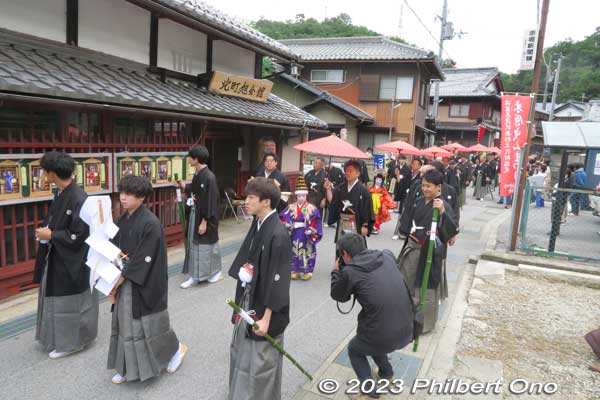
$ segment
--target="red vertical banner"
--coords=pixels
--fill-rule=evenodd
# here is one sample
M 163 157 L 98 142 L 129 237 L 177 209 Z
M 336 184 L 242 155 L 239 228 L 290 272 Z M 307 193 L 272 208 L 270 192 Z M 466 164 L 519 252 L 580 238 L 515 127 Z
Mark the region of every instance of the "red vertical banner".
M 500 196 L 511 196 L 514 192 L 516 175 L 518 167 L 521 149 L 527 141 L 528 129 L 528 121 L 531 105 L 532 97 L 528 95 L 523 96 L 515 95 L 502 95 L 501 102 L 501 154 L 500 163 L 501 167 L 500 176 Z
M 480 144 L 482 140 L 486 130 L 485 126 L 481 125 L 479 125 L 478 132 L 478 142 L 476 143 Z

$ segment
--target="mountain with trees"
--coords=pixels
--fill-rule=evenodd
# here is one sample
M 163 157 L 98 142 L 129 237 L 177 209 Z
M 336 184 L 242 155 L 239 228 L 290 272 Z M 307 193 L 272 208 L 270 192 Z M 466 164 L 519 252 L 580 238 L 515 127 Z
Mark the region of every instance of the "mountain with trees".
M 553 61 L 550 67 L 553 74 L 556 68 L 556 62 L 559 56 L 563 56 L 559 80 L 559 87 L 557 103 L 565 102 L 570 100 L 587 101 L 594 98 L 600 98 L 600 26 L 593 34 L 580 41 L 576 42 L 568 38 L 544 50 L 544 57 L 547 62 Z M 520 71 L 515 74 L 501 74 L 506 92 L 530 93 L 533 76 L 533 71 Z M 547 67 L 543 64 L 539 92 L 543 92 Z M 548 90 L 551 97 L 553 81 L 549 81 Z
M 335 17 L 326 19 L 321 22 L 313 18 L 305 18 L 305 14 L 297 14 L 295 20 L 279 21 L 268 20 L 263 18 L 249 24 L 254 28 L 260 32 L 276 40 L 285 39 L 319 38 L 338 37 L 380 36 L 381 34 L 371 30 L 366 27 L 353 25 L 351 18 L 348 14 L 343 13 Z M 406 41 L 398 37 L 391 37 L 390 39 L 406 44 Z

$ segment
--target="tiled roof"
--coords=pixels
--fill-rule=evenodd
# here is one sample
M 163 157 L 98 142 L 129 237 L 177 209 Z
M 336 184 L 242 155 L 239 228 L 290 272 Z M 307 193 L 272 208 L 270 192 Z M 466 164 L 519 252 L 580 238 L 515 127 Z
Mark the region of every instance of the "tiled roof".
M 229 16 L 207 4 L 199 0 L 154 0 L 155 2 L 171 8 L 194 19 L 235 35 L 254 44 L 265 48 L 290 58 L 297 59 L 297 54 L 295 54 L 286 46 L 252 28 L 243 22 Z
M 314 128 L 326 128 L 326 123 L 299 108 L 272 94 L 266 103 L 255 102 L 243 99 L 214 94 L 193 84 L 172 79 L 168 79 L 163 83 L 158 75 L 148 72 L 147 66 L 104 54 L 30 38 L 0 30 L 0 92 L 14 92 L 38 95 L 45 97 L 58 97 L 86 101 L 158 109 L 209 116 L 227 117 L 253 121 L 275 123 L 293 126 L 306 126 Z
M 493 67 L 491 68 L 474 68 L 452 69 L 443 69 L 445 80 L 439 84 L 439 91 L 440 97 L 470 97 L 489 96 L 500 95 L 499 90 L 494 85 L 488 86 L 499 74 L 498 68 Z M 429 96 L 434 97 L 433 89 Z
M 299 39 L 280 40 L 280 42 L 286 45 L 294 52 L 299 54 L 303 60 L 310 61 L 349 60 L 418 60 L 429 59 L 433 60 L 435 56 L 431 52 L 394 41 L 384 36 L 374 36 L 372 37 L 355 37 L 333 38 Z
M 306 81 L 292 76 L 288 74 L 280 74 L 281 78 L 285 79 L 293 84 L 298 86 L 318 97 L 313 102 L 303 107 L 306 109 L 315 104 L 323 101 L 328 103 L 355 118 L 367 122 L 374 122 L 374 117 L 350 103 L 349 103 L 338 97 L 322 90 Z

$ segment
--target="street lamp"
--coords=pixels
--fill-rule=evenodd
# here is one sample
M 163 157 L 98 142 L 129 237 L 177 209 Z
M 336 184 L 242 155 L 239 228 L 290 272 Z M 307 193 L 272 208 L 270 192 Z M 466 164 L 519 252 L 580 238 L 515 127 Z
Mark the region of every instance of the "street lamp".
M 389 136 L 388 141 L 391 142 L 392 140 L 393 120 L 394 122 L 393 118 L 394 110 L 402 105 L 402 103 L 398 103 L 397 105 L 394 105 L 394 100 L 392 100 L 391 103 L 390 121 Z

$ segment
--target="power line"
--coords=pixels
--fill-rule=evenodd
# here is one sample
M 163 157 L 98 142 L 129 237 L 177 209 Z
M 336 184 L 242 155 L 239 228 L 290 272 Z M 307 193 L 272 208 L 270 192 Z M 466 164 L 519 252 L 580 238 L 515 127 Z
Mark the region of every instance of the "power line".
M 420 17 L 408 2 L 407 0 L 404 0 L 404 2 L 409 9 L 411 11 L 418 21 L 429 34 L 438 46 L 442 47 L 443 52 L 449 57 L 447 58 L 454 60 L 454 59 L 446 50 L 441 44 L 435 36 L 429 29 L 425 24 Z M 442 63 L 442 60 L 439 60 L 440 64 Z

